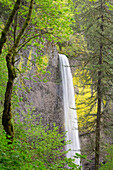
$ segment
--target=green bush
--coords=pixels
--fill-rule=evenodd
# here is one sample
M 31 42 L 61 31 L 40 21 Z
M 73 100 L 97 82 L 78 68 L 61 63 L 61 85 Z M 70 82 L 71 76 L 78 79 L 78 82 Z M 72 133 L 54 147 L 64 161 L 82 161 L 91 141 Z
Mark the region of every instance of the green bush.
M 108 153 L 106 157 L 106 161 L 105 159 L 106 163 L 104 164 L 102 164 L 100 169 L 98 170 L 113 170 L 113 145 L 109 146 L 107 149 L 107 153 Z
M 64 136 L 66 135 L 64 133 L 60 134 L 59 135 L 58 129 L 59 128 L 54 125 L 53 126 L 53 130 L 49 130 L 48 127 L 43 127 L 41 123 L 37 126 L 35 122 L 34 124 L 34 118 L 31 117 L 33 116 L 29 116 L 29 118 L 25 118 L 24 123 L 18 121 L 15 125 L 15 139 L 13 143 L 13 144 L 8 145 L 8 140 L 6 139 L 6 135 L 4 131 L 0 131 L 0 170 L 29 170 L 56 170 L 58 169 L 62 170 L 67 169 L 66 166 L 70 167 L 70 169 L 80 169 L 80 167 L 74 164 L 72 159 L 70 158 L 68 159 L 65 157 L 66 151 L 64 151 L 64 148 L 66 144 Z

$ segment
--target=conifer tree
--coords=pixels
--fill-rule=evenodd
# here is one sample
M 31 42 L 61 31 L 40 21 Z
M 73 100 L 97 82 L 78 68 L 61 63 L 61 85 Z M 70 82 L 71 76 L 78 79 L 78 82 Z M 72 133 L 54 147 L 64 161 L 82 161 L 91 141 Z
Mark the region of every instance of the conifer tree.
M 84 36 L 87 43 L 88 52 L 87 56 L 80 57 L 80 59 L 83 64 L 83 70 L 87 71 L 87 74 L 91 75 L 90 76 L 91 82 L 91 86 L 93 90 L 93 94 L 91 98 L 90 99 L 90 104 L 91 108 L 90 111 L 96 106 L 96 113 L 93 114 L 94 118 L 94 123 L 92 124 L 93 126 L 95 122 L 95 126 L 93 128 L 95 131 L 95 170 L 98 170 L 99 166 L 100 149 L 101 143 L 101 136 L 100 136 L 102 128 L 105 123 L 106 114 L 110 114 L 110 101 L 112 101 L 112 98 L 113 80 L 112 81 L 113 73 L 112 61 L 113 55 L 112 53 L 113 49 L 113 40 L 112 36 L 113 32 L 112 33 L 113 27 L 113 21 L 112 17 L 113 13 L 109 8 L 106 3 L 105 0 L 94 0 L 96 1 L 91 0 L 87 0 L 77 8 L 79 15 L 79 29 Z M 90 83 L 89 82 L 89 78 L 90 77 L 84 76 L 87 77 L 86 84 Z M 109 0 L 109 3 L 113 3 L 111 2 L 113 1 Z M 87 114 L 90 115 L 90 113 Z

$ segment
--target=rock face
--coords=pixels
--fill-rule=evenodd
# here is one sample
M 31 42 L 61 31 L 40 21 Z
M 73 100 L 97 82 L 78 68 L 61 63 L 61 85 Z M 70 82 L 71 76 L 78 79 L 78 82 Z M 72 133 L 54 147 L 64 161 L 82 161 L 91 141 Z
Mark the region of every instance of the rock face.
M 27 81 L 26 79 L 20 80 L 22 79 L 18 78 L 19 85 L 19 88 L 24 89 L 23 91 L 18 91 L 18 95 L 22 98 L 22 100 L 19 104 L 20 108 L 15 109 L 19 112 L 20 115 L 23 110 L 26 115 L 27 113 L 27 108 L 33 109 L 32 113 L 36 115 L 37 115 L 37 125 L 39 122 L 41 117 L 43 126 L 48 125 L 51 130 L 54 121 L 58 127 L 59 125 L 59 131 L 60 131 L 64 130 L 62 128 L 64 123 L 63 119 L 63 106 L 62 99 L 63 101 L 62 88 L 61 79 L 59 67 L 58 53 L 54 44 L 46 42 L 44 45 L 43 54 L 49 57 L 48 63 L 46 69 L 48 71 L 50 71 L 50 74 L 46 73 L 39 78 L 39 76 L 37 76 L 37 70 L 35 66 L 32 66 L 32 70 L 31 68 L 29 72 L 27 72 Z M 42 81 L 45 77 L 47 78 L 47 82 Z M 27 57 L 26 57 L 27 59 L 29 54 L 28 52 L 26 53 Z M 24 61 L 25 65 L 28 61 Z M 35 53 L 35 50 L 33 50 L 33 53 Z

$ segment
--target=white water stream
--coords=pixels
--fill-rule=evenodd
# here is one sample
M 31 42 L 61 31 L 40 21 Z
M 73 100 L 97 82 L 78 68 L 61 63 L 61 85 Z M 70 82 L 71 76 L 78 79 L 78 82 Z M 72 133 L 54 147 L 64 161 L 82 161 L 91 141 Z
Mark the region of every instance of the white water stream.
M 62 54 L 59 54 L 60 65 L 62 81 L 63 90 L 63 94 L 64 110 L 64 117 L 65 125 L 66 137 L 67 135 L 66 140 L 71 140 L 71 144 L 67 144 L 66 146 L 66 150 L 72 149 L 66 154 L 67 158 L 74 158 L 72 157 L 76 154 L 74 153 L 79 153 L 80 155 L 80 144 L 79 140 L 78 129 L 77 116 L 75 108 L 75 99 L 73 83 L 71 70 L 70 69 L 69 62 L 66 56 Z M 78 165 L 80 165 L 80 159 L 76 159 L 75 162 Z

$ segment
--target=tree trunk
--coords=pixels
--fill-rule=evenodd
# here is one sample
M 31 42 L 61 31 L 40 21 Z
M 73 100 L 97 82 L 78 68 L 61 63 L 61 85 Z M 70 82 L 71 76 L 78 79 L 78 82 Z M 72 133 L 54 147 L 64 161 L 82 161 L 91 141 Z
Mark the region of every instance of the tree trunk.
M 101 77 L 98 79 L 98 83 L 97 87 L 98 85 L 97 89 L 98 93 L 97 91 L 98 95 L 98 99 L 97 112 L 96 128 L 96 137 L 95 146 L 96 144 L 95 149 L 95 170 L 98 170 L 99 166 L 99 162 L 100 150 L 100 123 L 101 109 L 101 100 L 102 102 L 101 93 Z M 98 73 L 98 76 L 101 76 L 101 72 L 100 70 Z
M 102 82 L 101 84 L 102 80 L 102 72 L 100 69 L 98 72 L 98 76 L 97 91 L 97 99 L 98 97 L 97 101 L 98 99 L 97 108 L 97 113 L 96 128 L 96 134 L 95 149 L 95 170 L 98 170 L 99 169 L 99 165 L 100 149 L 100 122 L 102 107 L 101 109 L 102 97 Z M 101 70 L 102 63 L 102 61 L 103 53 L 102 55 L 103 49 L 102 37 L 101 35 L 100 44 L 100 52 L 99 61 L 98 63 Z M 103 32 L 103 21 L 104 23 L 103 14 L 101 17 L 101 22 L 100 31 Z M 101 1 L 101 10 L 103 9 L 102 0 Z
M 2 124 L 6 133 L 7 137 L 7 138 L 11 140 L 9 143 L 11 143 L 13 141 L 14 133 L 13 125 L 12 120 L 11 105 L 11 98 L 13 86 L 14 80 L 16 76 L 16 74 L 14 64 L 12 60 L 12 57 L 13 53 L 11 52 L 9 52 L 6 57 L 8 72 L 8 80 L 5 94 L 4 107 L 2 119 Z
M 2 118 L 2 124 L 6 133 L 8 139 L 10 139 L 10 142 L 8 143 L 12 143 L 14 136 L 14 130 L 12 121 L 11 104 L 12 89 L 13 89 L 14 80 L 16 77 L 16 72 L 14 64 L 15 62 L 15 57 L 17 53 L 17 49 L 22 36 L 24 32 L 29 24 L 31 17 L 33 6 L 33 4 L 34 0 L 31 0 L 30 2 L 29 11 L 26 19 L 20 32 L 17 37 L 17 39 L 15 36 L 15 41 L 13 46 L 12 47 L 9 51 L 6 57 L 7 66 L 8 70 L 8 80 L 5 94 L 4 107 Z

